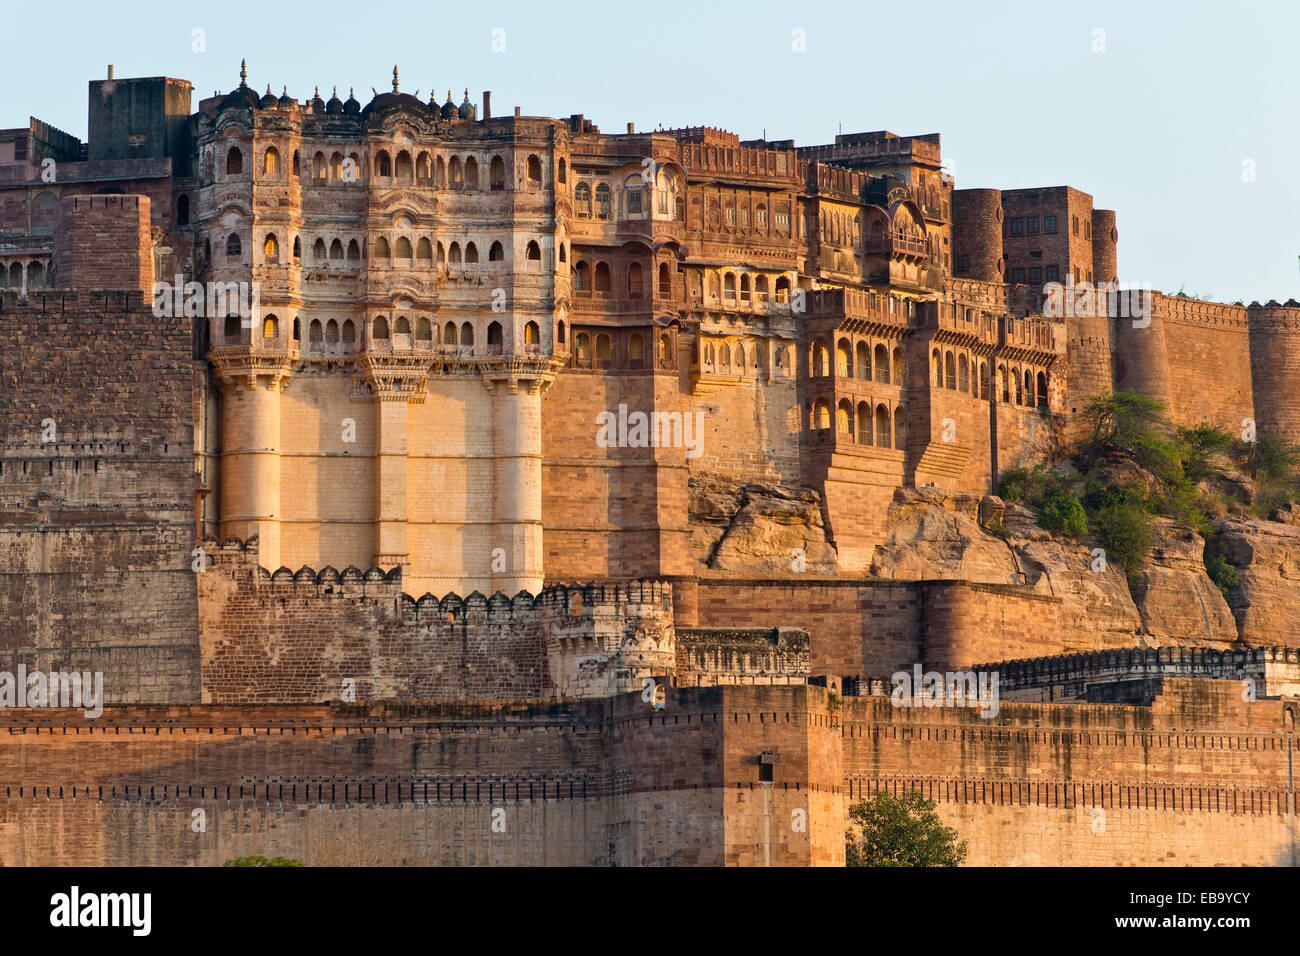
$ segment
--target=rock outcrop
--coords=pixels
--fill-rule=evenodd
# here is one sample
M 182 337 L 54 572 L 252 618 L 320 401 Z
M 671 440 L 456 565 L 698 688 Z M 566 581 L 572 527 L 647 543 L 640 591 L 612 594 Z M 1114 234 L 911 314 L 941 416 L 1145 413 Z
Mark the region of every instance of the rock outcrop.
M 837 552 L 827 541 L 818 492 L 804 488 L 789 489 L 770 483 L 739 483 L 715 476 L 690 478 L 690 516 L 693 550 L 709 569 L 765 576 L 787 576 L 795 573 L 828 576 L 837 575 Z
M 1300 629 L 1295 622 L 1300 621 L 1300 527 L 1281 523 L 1239 519 L 1221 522 L 1209 545 L 1210 551 L 1237 568 L 1239 583 L 1229 594 L 1228 603 L 1235 618 L 1241 640 L 1252 645 L 1300 646 Z

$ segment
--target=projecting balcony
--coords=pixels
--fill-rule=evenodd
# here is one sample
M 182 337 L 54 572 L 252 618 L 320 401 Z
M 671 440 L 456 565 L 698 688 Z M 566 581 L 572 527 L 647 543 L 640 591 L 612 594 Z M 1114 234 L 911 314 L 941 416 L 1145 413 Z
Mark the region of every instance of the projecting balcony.
M 866 255 L 883 255 L 895 260 L 919 261 L 929 258 L 931 254 L 931 243 L 927 236 L 895 235 L 874 235 L 866 239 L 864 244 Z

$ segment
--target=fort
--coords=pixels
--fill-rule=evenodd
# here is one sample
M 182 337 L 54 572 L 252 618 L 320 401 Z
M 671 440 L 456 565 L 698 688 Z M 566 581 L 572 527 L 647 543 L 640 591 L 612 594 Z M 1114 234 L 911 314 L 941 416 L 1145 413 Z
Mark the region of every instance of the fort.
M 1087 551 L 1035 530 L 1000 539 L 991 522 L 1020 526 L 995 491 L 1007 469 L 1059 461 L 1096 393 L 1131 388 L 1161 400 L 1174 421 L 1300 438 L 1300 302 L 1222 305 L 1143 289 L 1120 310 L 1101 288 L 1119 281 L 1117 216 L 1075 188 L 959 189 L 943 169 L 939 134 L 850 133 L 808 148 L 701 127 L 604 134 L 583 116 L 537 117 L 402 93 L 399 75 L 369 102 L 256 93 L 246 82 L 197 103 L 187 80 L 113 76 L 90 85 L 88 144 L 35 119 L 0 138 L 0 668 L 102 673 L 104 713 L 0 707 L 0 861 L 18 863 L 213 864 L 249 852 L 323 863 L 843 865 L 847 804 L 879 791 L 921 790 L 985 864 L 1296 864 L 1295 715 L 1300 696 L 1300 639 L 1279 624 L 1299 608 L 1300 529 L 1269 521 L 1226 526 L 1212 544 L 1241 570 L 1226 599 L 1205 574 L 1203 538 L 1167 532 L 1134 587 L 1119 570 L 1090 570 Z M 888 674 L 914 669 L 997 673 L 1003 701 L 994 709 L 891 707 Z M 208 309 L 214 285 L 257 290 L 251 309 Z M 1059 308 L 1047 297 L 1064 285 L 1096 307 Z

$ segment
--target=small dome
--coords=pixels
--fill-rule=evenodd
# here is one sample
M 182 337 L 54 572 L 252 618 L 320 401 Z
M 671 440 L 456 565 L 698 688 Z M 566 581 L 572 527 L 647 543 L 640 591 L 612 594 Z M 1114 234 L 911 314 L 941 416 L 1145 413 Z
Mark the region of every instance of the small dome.
M 259 102 L 259 107 L 263 109 L 273 109 L 278 107 L 278 100 L 271 91 L 269 83 L 268 83 L 266 92 Z
M 475 116 L 475 107 L 471 103 L 468 96 L 468 90 L 466 87 L 464 100 L 459 108 L 459 118 L 463 120 L 474 120 Z
M 451 92 L 452 91 L 448 90 L 447 99 L 441 109 L 441 118 L 444 120 L 454 120 L 457 116 L 457 111 L 452 99 Z
M 278 101 L 279 109 L 290 109 L 297 105 L 295 99 L 287 94 L 287 86 L 284 86 L 283 92 Z
M 346 114 L 354 114 L 359 112 L 360 108 L 359 101 L 355 99 L 354 92 L 350 87 L 348 99 L 343 103 L 343 112 Z
M 230 108 L 237 109 L 257 109 L 259 105 L 258 97 L 254 90 L 248 87 L 246 83 L 247 74 L 246 61 L 241 61 L 240 86 L 223 98 L 219 106 L 220 111 Z
M 325 111 L 330 114 L 342 113 L 343 103 L 337 96 L 337 87 L 335 87 L 332 95 L 325 105 Z
M 313 112 L 323 112 L 325 109 L 325 103 L 319 95 L 319 87 L 317 86 L 313 97 L 310 102 L 310 106 Z

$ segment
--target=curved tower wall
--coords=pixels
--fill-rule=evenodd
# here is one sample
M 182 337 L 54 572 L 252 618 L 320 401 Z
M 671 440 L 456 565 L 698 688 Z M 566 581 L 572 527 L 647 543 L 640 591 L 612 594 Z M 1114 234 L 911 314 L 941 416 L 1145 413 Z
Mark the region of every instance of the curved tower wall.
M 1003 282 L 1002 205 L 1001 191 L 996 189 L 968 189 L 953 191 L 953 212 L 957 226 L 954 230 L 954 249 L 957 262 L 969 259 L 969 267 L 961 271 L 953 270 L 956 275 L 993 282 Z

